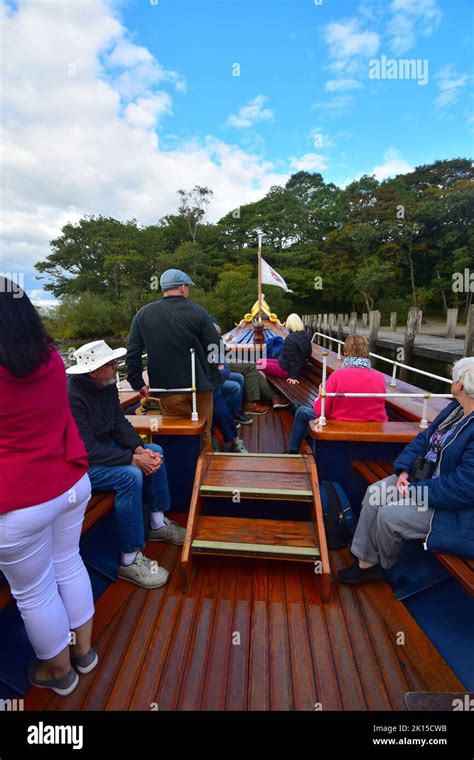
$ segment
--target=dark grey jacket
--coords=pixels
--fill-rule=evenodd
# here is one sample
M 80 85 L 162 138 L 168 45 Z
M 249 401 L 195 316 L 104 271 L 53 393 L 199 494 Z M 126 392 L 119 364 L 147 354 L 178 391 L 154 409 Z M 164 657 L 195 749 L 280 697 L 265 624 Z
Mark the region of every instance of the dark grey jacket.
M 190 349 L 194 348 L 196 352 L 196 386 L 198 392 L 220 387 L 222 379 L 218 369 L 220 338 L 208 313 L 200 306 L 181 296 L 167 296 L 140 309 L 133 319 L 128 339 L 127 360 L 128 380 L 133 389 L 138 390 L 145 384 L 142 373 L 142 354 L 144 349 L 148 355 L 148 367 L 149 387 L 154 388 L 191 388 L 191 360 Z
M 118 466 L 131 464 L 134 449 L 144 443 L 140 438 L 126 419 L 120 404 L 119 397 L 116 385 L 107 386 L 102 389 L 98 389 L 92 380 L 86 375 L 73 375 L 68 377 L 68 389 L 71 409 L 88 453 L 90 465 Z M 114 448 L 110 445 L 113 440 L 122 448 Z

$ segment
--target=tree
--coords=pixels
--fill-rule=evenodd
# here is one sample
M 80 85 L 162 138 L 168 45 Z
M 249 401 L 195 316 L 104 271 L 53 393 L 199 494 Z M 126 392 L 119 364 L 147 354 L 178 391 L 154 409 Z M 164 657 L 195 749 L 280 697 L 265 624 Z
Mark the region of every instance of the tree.
M 208 188 L 203 186 L 195 185 L 191 191 L 186 191 L 180 188 L 177 192 L 180 199 L 179 213 L 186 219 L 188 229 L 192 242 L 196 243 L 196 237 L 199 224 L 203 222 L 210 202 L 214 192 Z
M 123 223 L 111 218 L 91 216 L 83 218 L 76 224 L 67 224 L 62 229 L 62 236 L 50 242 L 52 252 L 45 261 L 37 263 L 35 267 L 41 275 L 48 276 L 53 281 L 45 284 L 44 289 L 52 292 L 57 297 L 69 294 L 74 295 L 82 292 L 107 293 L 111 286 L 117 298 L 121 294 L 117 282 L 118 272 L 113 265 L 112 257 L 139 249 L 140 231 L 135 220 Z M 108 256 L 107 274 L 105 270 L 105 261 Z
M 161 296 L 153 287 L 165 269 L 178 268 L 188 272 L 196 283 L 190 295 L 218 317 L 225 330 L 250 309 L 257 297 L 257 230 L 263 230 L 265 258 L 281 273 L 294 293 L 290 295 L 275 287 L 264 288 L 272 309 L 283 318 L 290 309 L 314 312 L 320 310 L 342 311 L 362 303 L 368 308 L 405 311 L 411 303 L 440 312 L 454 306 L 467 310 L 473 298 L 469 288 L 457 292 L 453 285 L 453 275 L 473 266 L 474 171 L 470 161 L 458 158 L 415 168 L 413 172 L 380 182 L 365 175 L 342 190 L 324 180 L 320 173 L 296 172 L 283 187 L 273 186 L 261 199 L 229 211 L 217 224 L 206 223 L 205 214 L 213 192 L 197 184 L 191 191 L 179 190 L 180 212 L 162 216 L 149 226 L 140 227 L 134 219 L 122 222 L 110 217 L 92 216 L 64 226 L 59 237 L 52 241 L 50 255 L 36 265 L 39 278 L 49 278 L 44 288 L 63 300 L 54 332 L 84 337 L 127 333 L 132 316 L 144 304 Z
M 354 286 L 363 296 L 367 311 L 370 312 L 373 308 L 376 300 L 379 296 L 386 288 L 390 288 L 395 279 L 396 272 L 392 263 L 387 261 L 381 262 L 373 256 L 355 270 Z

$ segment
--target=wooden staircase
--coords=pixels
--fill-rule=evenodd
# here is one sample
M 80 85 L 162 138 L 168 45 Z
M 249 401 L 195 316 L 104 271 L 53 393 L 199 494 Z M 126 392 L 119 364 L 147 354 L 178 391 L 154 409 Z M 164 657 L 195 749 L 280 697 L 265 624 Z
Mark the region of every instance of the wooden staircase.
M 315 578 L 320 578 L 321 597 L 326 601 L 330 598 L 330 569 L 316 467 L 312 455 L 244 454 L 210 453 L 201 453 L 197 466 L 181 562 L 185 580 L 185 592 L 190 588 L 193 572 L 193 556 L 197 554 L 223 555 L 305 562 L 315 564 Z M 242 500 L 305 502 L 311 506 L 311 518 L 310 522 L 221 516 L 210 516 L 203 514 L 203 502 L 210 498 L 228 499 L 234 506 Z

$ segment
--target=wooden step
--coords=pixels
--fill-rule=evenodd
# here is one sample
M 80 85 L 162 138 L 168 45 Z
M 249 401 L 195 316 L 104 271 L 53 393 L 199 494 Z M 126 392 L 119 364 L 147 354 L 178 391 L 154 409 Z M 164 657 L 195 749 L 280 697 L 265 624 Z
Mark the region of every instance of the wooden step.
M 284 559 L 297 559 L 301 561 L 313 562 L 321 557 L 317 539 L 312 523 L 308 522 L 283 521 L 242 518 L 232 518 L 201 516 L 191 546 L 192 553 L 213 554 L 226 554 L 232 556 L 254 556 Z
M 288 456 L 284 455 L 266 455 L 214 454 L 206 466 L 205 473 L 199 488 L 201 495 L 218 497 L 233 495 L 237 490 L 242 498 L 283 499 L 302 501 L 310 501 L 313 497 L 311 478 L 303 457 L 299 455 Z
M 316 466 L 313 457 L 308 455 L 242 454 L 213 453 L 203 452 L 198 459 L 185 538 L 181 556 L 184 593 L 188 592 L 192 584 L 194 569 L 193 557 L 199 554 L 227 555 L 299 561 L 310 563 L 318 562 L 315 574 L 323 601 L 330 601 L 330 568 Z M 254 498 L 261 502 L 268 500 L 305 501 L 310 506 L 311 522 L 266 520 L 240 517 L 214 517 L 203 515 L 203 501 L 209 496 L 229 496 L 239 490 L 240 498 Z

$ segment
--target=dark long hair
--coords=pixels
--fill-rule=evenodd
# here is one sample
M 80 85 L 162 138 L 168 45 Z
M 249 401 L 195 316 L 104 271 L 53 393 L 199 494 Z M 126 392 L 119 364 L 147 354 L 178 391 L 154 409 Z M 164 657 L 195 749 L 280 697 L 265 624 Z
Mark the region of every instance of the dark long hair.
M 54 342 L 44 326 L 38 312 L 24 291 L 15 283 L 5 277 L 0 276 L 0 365 L 4 367 L 17 377 L 27 376 L 42 364 L 48 362 Z

